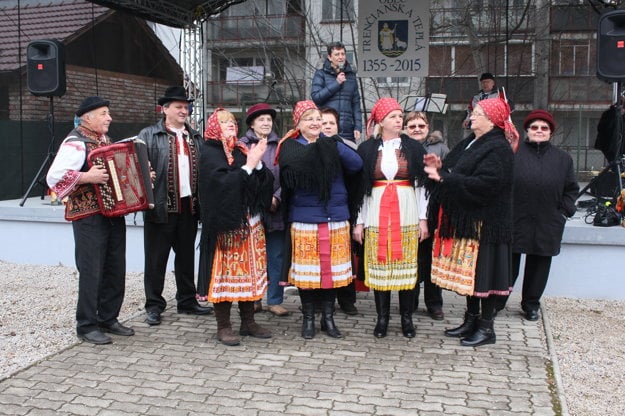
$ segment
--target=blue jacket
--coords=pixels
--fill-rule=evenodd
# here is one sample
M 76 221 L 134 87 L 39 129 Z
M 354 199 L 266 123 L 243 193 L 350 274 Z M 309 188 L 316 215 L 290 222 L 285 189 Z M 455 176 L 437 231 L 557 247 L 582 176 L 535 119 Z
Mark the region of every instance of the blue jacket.
M 330 107 L 336 110 L 339 114 L 339 135 L 344 138 L 354 141 L 354 130 L 362 131 L 362 114 L 360 104 L 360 97 L 356 73 L 347 61 L 343 72 L 346 74 L 346 81 L 341 85 L 336 81 L 337 74 L 331 65 L 330 61 L 326 59 L 322 69 L 318 69 L 315 73 L 312 82 L 311 97 L 317 106 L 322 107 Z
M 288 219 L 289 222 L 318 223 L 323 223 L 349 220 L 350 216 L 348 204 L 348 194 L 343 174 L 354 174 L 362 169 L 363 162 L 359 155 L 351 148 L 341 142 L 337 142 L 337 148 L 343 173 L 337 175 L 332 183 L 331 190 L 331 195 L 327 203 L 320 201 L 318 190 L 308 190 L 300 188 L 295 189 L 290 199 Z M 301 144 L 308 145 L 307 140 L 301 136 L 296 139 Z

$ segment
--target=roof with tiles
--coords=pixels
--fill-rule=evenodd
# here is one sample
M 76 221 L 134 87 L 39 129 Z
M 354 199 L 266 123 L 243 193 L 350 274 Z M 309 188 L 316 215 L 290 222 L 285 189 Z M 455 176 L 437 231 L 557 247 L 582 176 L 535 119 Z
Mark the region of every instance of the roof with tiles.
M 49 39 L 56 39 L 66 44 L 82 33 L 94 24 L 111 15 L 115 11 L 84 0 L 48 0 L 46 1 L 23 1 L 19 7 L 13 2 L 5 6 L 0 5 L 0 71 L 13 71 L 26 64 L 26 47 L 32 40 Z

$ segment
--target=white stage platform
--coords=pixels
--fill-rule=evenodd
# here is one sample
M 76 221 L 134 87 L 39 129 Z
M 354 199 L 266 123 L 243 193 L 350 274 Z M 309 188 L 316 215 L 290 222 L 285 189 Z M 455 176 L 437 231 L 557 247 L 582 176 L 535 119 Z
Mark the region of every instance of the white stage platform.
M 584 223 L 583 219 L 584 211 L 578 210 L 577 214 L 567 222 L 564 235 L 561 254 L 554 258 L 546 295 L 578 298 L 625 299 L 625 281 L 622 264 L 625 259 L 625 228 L 620 226 L 606 228 L 596 227 Z M 42 264 L 74 266 L 74 248 L 72 226 L 63 219 L 64 206 L 51 206 L 48 199 L 28 198 L 23 207 L 19 207 L 20 200 L 0 201 L 0 260 L 9 262 L 29 264 Z M 142 272 L 144 268 L 142 214 L 126 216 L 127 230 L 127 271 Z M 173 253 L 171 253 L 168 270 L 173 270 Z
M 75 266 L 73 232 L 71 224 L 64 219 L 64 205 L 51 205 L 49 199 L 42 199 L 38 197 L 27 199 L 23 207 L 18 206 L 21 200 L 0 201 L 0 260 L 15 263 Z M 142 272 L 144 268 L 143 225 L 143 213 L 126 215 L 127 237 L 127 272 Z M 173 253 L 171 251 L 167 270 L 173 270 Z M 199 231 L 196 237 L 196 248 L 199 241 Z M 196 263 L 200 252 L 196 251 Z

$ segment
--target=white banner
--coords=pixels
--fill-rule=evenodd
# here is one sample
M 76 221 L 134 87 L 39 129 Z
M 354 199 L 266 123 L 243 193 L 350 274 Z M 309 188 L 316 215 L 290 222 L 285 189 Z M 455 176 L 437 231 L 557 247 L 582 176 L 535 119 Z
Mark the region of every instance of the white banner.
M 359 4 L 358 29 L 359 35 L 358 60 L 358 75 L 362 77 L 424 77 L 428 75 L 430 4 L 430 0 L 361 0 Z

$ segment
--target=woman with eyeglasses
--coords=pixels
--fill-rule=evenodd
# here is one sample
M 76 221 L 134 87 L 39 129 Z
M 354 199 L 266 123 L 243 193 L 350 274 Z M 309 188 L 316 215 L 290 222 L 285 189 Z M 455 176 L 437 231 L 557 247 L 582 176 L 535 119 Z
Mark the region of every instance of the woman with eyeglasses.
M 442 289 L 431 281 L 432 245 L 432 239 L 431 236 L 420 242 L 418 253 L 418 279 L 415 289 L 415 300 L 414 307 L 415 313 L 418 309 L 421 282 L 423 282 L 424 290 L 424 300 L 428 314 L 433 320 L 444 320 Z M 449 149 L 443 140 L 442 134 L 438 130 L 430 133 L 429 128 L 429 123 L 425 113 L 412 111 L 405 116 L 405 130 L 408 135 L 422 144 L 426 152 L 435 154 L 443 160 L 449 152 Z
M 284 276 L 290 283 L 298 288 L 302 307 L 303 319 L 301 335 L 306 339 L 312 339 L 315 335 L 315 302 L 322 305 L 321 331 L 334 338 L 343 338 L 342 334 L 336 326 L 333 317 L 337 288 L 347 286 L 352 280 L 349 200 L 345 176 L 357 174 L 362 169 L 362 161 L 358 154 L 337 136 L 327 137 L 321 134 L 322 116 L 312 100 L 296 102 L 293 112 L 294 129 L 288 132 L 279 144 L 277 159 L 279 163 L 282 193 L 282 205 L 288 207 L 286 218 L 290 241 L 285 251 Z
M 202 226 L 200 249 L 200 269 L 209 277 L 208 300 L 213 303 L 217 326 L 217 339 L 225 345 L 232 346 L 240 344 L 239 335 L 270 339 L 272 332 L 256 323 L 254 317 L 254 301 L 262 299 L 267 287 L 266 240 L 261 216 L 271 208 L 273 189 L 273 174 L 261 160 L 267 148 L 267 138 L 249 147 L 237 139 L 237 123 L 233 113 L 218 107 L 207 120 L 203 144 L 200 149 L 199 186 Z M 230 317 L 232 302 L 238 302 L 241 319 L 239 334 L 233 332 Z
M 467 308 L 463 322 L 459 327 L 446 330 L 444 335 L 461 338 L 462 346 L 476 346 L 495 343 L 494 321 L 497 296 L 508 295 L 512 288 L 512 197 L 514 148 L 518 145 L 518 134 L 510 119 L 509 105 L 499 97 L 479 101 L 470 115 L 472 133 L 452 149 L 443 162 L 435 154 L 427 154 L 425 160 L 425 170 L 431 180 L 436 184 L 432 190 L 428 214 L 431 228 L 435 230 L 434 235 L 432 269 L 432 281 L 441 287 L 466 296 Z
M 412 318 L 418 270 L 417 257 L 419 242 L 428 237 L 427 216 L 427 201 L 423 185 L 426 181 L 423 162 L 425 151 L 421 144 L 403 133 L 403 109 L 394 98 L 385 97 L 378 100 L 372 108 L 367 125 L 367 134 L 374 136 L 359 145 L 358 151 L 364 162 L 362 177 L 362 192 L 361 207 L 352 233 L 355 241 L 364 245 L 364 265 L 365 285 L 373 289 L 377 315 L 377 321 L 372 334 L 377 338 L 386 337 L 390 318 L 391 291 L 398 291 L 401 328 L 404 338 L 414 338 L 416 334 Z
M 525 254 L 521 306 L 525 320 L 536 321 L 539 317 L 540 299 L 546 286 L 553 256 L 559 255 L 562 237 L 567 217 L 574 215 L 576 211 L 575 201 L 580 188 L 576 180 L 572 158 L 569 154 L 553 145 L 550 141 L 556 128 L 553 116 L 547 111 L 539 109 L 529 113 L 524 122 L 523 126 L 527 134 L 527 139 L 521 143 L 514 159 L 514 201 L 513 216 L 514 220 L 513 257 L 513 274 L 515 282 L 519 274 L 521 255 Z M 508 297 L 504 297 L 498 308 L 502 310 Z

